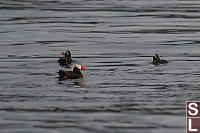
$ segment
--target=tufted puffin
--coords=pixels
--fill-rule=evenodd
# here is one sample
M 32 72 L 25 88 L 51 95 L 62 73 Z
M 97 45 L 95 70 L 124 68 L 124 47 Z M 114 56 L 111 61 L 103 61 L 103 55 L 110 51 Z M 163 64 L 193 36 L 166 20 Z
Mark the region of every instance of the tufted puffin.
M 60 57 L 58 61 L 58 63 L 62 66 L 68 66 L 66 65 L 71 64 L 72 61 L 71 56 L 71 52 L 68 50 L 67 49 L 64 53 L 64 51 L 60 54 L 63 55 L 64 55 L 64 57 Z
M 59 72 L 57 72 L 59 75 L 59 80 L 70 79 L 74 79 L 83 78 L 83 76 L 81 72 L 82 69 L 82 71 L 87 69 L 86 68 L 85 66 L 81 66 L 81 65 L 76 64 L 72 67 L 72 71 L 69 71 L 59 70 Z
M 168 61 L 160 59 L 160 56 L 158 54 L 154 54 L 153 59 L 153 60 L 152 64 L 156 65 L 163 64 L 167 64 L 168 62 Z

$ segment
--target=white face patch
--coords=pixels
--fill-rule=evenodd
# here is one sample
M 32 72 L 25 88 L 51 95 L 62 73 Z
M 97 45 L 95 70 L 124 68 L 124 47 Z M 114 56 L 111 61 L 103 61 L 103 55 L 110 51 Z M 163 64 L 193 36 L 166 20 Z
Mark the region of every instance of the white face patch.
M 77 69 L 78 67 L 81 71 L 81 65 L 77 65 Z
M 66 51 L 67 55 L 70 55 L 69 51 Z
M 81 71 L 81 65 L 77 64 L 76 64 L 72 67 L 72 71 L 74 67 L 76 67 L 80 69 Z

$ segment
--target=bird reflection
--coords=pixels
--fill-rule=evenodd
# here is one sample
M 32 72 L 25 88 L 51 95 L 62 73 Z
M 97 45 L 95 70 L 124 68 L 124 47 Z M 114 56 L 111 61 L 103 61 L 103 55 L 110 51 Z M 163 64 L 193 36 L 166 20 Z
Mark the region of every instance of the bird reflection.
M 82 80 L 76 81 L 74 83 L 75 86 L 84 87 L 86 86 L 86 81 L 84 79 L 80 79 Z
M 67 80 L 61 81 L 63 80 L 57 80 L 59 81 L 58 84 L 67 85 L 68 86 L 81 87 L 81 88 L 86 86 L 86 81 L 84 79 L 80 79 L 70 80 L 71 79 Z M 72 81 L 73 81 L 73 82 L 72 83 Z

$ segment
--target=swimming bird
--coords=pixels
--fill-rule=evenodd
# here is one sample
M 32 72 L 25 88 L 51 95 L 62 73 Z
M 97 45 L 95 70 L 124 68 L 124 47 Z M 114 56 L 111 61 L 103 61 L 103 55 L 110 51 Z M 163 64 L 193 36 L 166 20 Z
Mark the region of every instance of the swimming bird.
M 163 64 L 167 64 L 168 62 L 169 61 L 160 59 L 160 56 L 156 53 L 155 55 L 154 53 L 153 60 L 152 64 L 156 65 Z
M 62 66 L 66 66 L 70 64 L 71 64 L 72 61 L 71 56 L 71 52 L 68 50 L 64 51 L 60 54 L 64 56 L 65 57 L 60 57 L 58 61 L 58 63 Z
M 70 79 L 74 79 L 83 78 L 83 76 L 81 72 L 81 71 L 86 70 L 86 67 L 84 66 L 78 65 L 80 64 L 76 64 L 72 67 L 72 71 L 59 70 L 59 72 L 57 72 L 59 75 L 59 80 Z

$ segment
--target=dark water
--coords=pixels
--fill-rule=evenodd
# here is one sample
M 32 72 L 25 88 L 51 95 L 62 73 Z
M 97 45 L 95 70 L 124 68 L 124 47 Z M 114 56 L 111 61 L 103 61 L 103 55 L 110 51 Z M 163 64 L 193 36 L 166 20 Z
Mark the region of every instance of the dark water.
M 33 0 L 0 0 L 0 100 L 0 132 L 5 133 L 98 133 L 106 132 L 113 133 L 185 133 L 185 100 L 199 100 L 200 76 L 199 64 L 200 50 L 200 1 L 196 0 Z M 75 63 L 86 65 L 87 70 L 83 72 L 85 80 L 74 80 L 58 81 L 56 71 L 63 68 L 59 67 L 57 61 L 61 51 L 67 49 L 71 50 Z M 165 59 L 169 60 L 169 64 L 155 67 L 151 63 L 153 54 L 156 51 Z

